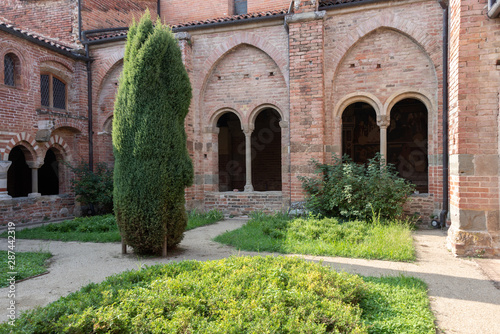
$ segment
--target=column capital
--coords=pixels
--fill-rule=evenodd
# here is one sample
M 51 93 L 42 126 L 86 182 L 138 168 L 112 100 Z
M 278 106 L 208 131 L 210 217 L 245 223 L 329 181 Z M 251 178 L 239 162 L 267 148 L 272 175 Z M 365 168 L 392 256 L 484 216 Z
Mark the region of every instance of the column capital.
M 37 169 L 41 168 L 41 167 L 43 164 L 43 162 L 35 161 L 27 161 L 26 163 L 30 169 Z
M 378 115 L 377 118 L 377 125 L 382 128 L 387 128 L 390 124 L 390 117 L 387 115 Z
M 204 132 L 205 133 L 219 134 L 220 130 L 221 129 L 216 126 L 208 126 L 210 127 L 205 127 Z
M 242 130 L 246 136 L 247 136 L 251 135 L 254 130 L 254 126 L 252 125 L 244 125 L 243 127 L 242 125 Z
M 8 170 L 12 163 L 12 161 L 0 161 L 0 173 L 6 173 Z

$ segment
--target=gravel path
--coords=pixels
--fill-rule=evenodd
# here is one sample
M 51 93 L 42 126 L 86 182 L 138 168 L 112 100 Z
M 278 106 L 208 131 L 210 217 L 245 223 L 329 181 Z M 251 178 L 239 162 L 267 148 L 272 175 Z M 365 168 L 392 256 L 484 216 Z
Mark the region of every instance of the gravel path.
M 445 248 L 445 233 L 438 230 L 417 231 L 415 238 L 418 255 L 417 263 L 409 263 L 329 257 L 301 256 L 306 259 L 316 261 L 322 260 L 325 265 L 329 265 L 336 269 L 367 276 L 398 275 L 402 274 L 421 278 L 428 284 L 432 310 L 437 318 L 437 325 L 443 333 L 484 334 L 500 334 L 500 290 L 496 288 L 491 276 L 496 274 L 500 260 L 492 260 L 484 262 L 453 257 Z M 124 271 L 137 269 L 141 266 L 189 259 L 204 260 L 220 259 L 233 255 L 255 255 L 255 252 L 240 252 L 231 247 L 221 245 L 210 240 L 222 232 L 240 227 L 246 222 L 242 219 L 230 219 L 210 226 L 202 227 L 187 232 L 178 249 L 169 253 L 168 258 L 139 258 L 132 254 L 122 255 L 120 243 L 106 244 L 28 240 L 16 240 L 16 251 L 49 251 L 54 255 L 48 274 L 21 282 L 16 284 L 16 308 L 20 311 L 47 304 L 78 289 L 91 282 L 100 282 L 110 275 Z M 7 321 L 8 288 L 2 288 L 0 292 L 0 321 Z M 7 250 L 7 239 L 0 239 L 0 249 Z

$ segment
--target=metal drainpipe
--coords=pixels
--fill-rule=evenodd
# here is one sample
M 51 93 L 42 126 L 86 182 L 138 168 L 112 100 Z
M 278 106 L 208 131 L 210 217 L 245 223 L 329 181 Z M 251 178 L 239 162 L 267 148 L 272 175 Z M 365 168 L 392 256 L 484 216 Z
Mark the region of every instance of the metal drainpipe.
M 157 15 L 160 19 L 161 21 L 161 0 L 158 0 L 157 3 Z
M 449 203 L 448 201 L 449 193 L 448 189 L 449 185 L 449 172 L 448 167 L 449 161 L 448 148 L 449 150 L 448 135 L 448 89 L 448 67 L 449 55 L 448 50 L 449 28 L 449 8 L 448 4 L 440 0 L 440 4 L 443 9 L 443 111 L 442 116 L 443 130 L 443 154 L 442 158 L 443 162 L 443 199 L 442 210 L 440 214 L 440 220 L 441 228 L 443 229 L 447 227 L 446 221 L 449 209 Z
M 91 62 L 92 61 L 88 60 L 86 66 L 87 64 L 87 75 L 88 97 L 88 125 L 89 147 L 89 170 L 93 171 L 93 132 L 92 97 L 92 79 L 91 66 Z M 85 48 L 87 58 L 89 58 L 89 48 L 88 43 Z
M 78 0 L 78 37 L 81 42 L 82 36 L 82 28 L 81 11 L 81 1 L 83 0 Z
M 291 113 L 291 105 L 290 82 L 290 67 L 288 70 L 289 79 L 288 82 L 288 92 L 289 106 L 288 129 L 288 163 L 289 185 L 289 210 L 291 209 L 292 203 L 292 187 L 291 180 L 292 182 L 291 169 Z M 286 21 L 286 16 L 284 16 L 284 26 L 287 33 L 288 41 L 288 45 L 289 65 L 290 63 L 290 51 L 289 47 L 290 43 L 289 27 Z M 293 7 L 293 0 L 292 0 L 290 4 L 289 9 L 287 14 L 291 14 Z

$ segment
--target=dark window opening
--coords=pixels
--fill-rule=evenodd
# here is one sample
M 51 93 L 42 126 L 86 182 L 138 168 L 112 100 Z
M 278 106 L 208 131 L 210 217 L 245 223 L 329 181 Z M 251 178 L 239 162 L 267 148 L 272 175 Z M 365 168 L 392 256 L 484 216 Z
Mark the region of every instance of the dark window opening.
M 427 108 L 423 103 L 415 99 L 406 99 L 399 102 L 392 108 L 390 116 L 390 125 L 387 130 L 388 146 L 387 150 L 388 158 L 388 162 L 395 165 L 400 175 L 416 185 L 416 190 L 421 193 L 428 193 L 428 151 Z
M 252 145 L 252 183 L 255 191 L 282 191 L 282 185 L 281 137 L 280 116 L 278 112 L 272 109 L 264 109 L 257 117 L 255 121 L 255 129 L 252 133 L 251 141 Z
M 6 54 L 4 58 L 4 84 L 7 85 L 11 86 L 15 86 L 15 69 L 16 71 L 15 61 L 13 55 L 9 54 Z
M 366 103 L 358 102 L 347 107 L 344 111 L 342 117 L 342 151 L 344 155 L 348 155 L 355 163 L 365 163 L 370 159 L 374 157 L 376 153 L 380 151 L 380 131 L 376 121 L 376 113 L 372 106 Z
M 17 146 L 10 151 L 9 157 L 9 161 L 13 161 L 8 171 L 7 176 L 7 183 L 8 195 L 15 197 L 26 197 L 32 190 L 32 179 L 31 170 L 27 164 L 25 155 L 21 147 Z
M 44 163 L 38 172 L 38 180 L 39 192 L 43 195 L 55 195 L 59 194 L 59 164 L 57 160 L 56 155 L 52 149 L 49 149 L 46 154 L 44 161 Z
M 234 190 L 243 191 L 246 183 L 245 144 L 245 136 L 241 128 L 241 123 L 238 117 L 233 113 L 226 113 L 220 117 L 217 123 L 217 127 L 219 128 L 218 145 L 219 186 L 219 191 L 232 191 Z
M 234 0 L 234 14 L 237 15 L 242 15 L 247 14 L 247 1 L 245 0 Z
M 41 74 L 40 88 L 41 92 L 41 105 L 47 107 L 52 107 L 60 109 L 66 109 L 66 84 L 62 81 L 55 77 L 50 74 Z

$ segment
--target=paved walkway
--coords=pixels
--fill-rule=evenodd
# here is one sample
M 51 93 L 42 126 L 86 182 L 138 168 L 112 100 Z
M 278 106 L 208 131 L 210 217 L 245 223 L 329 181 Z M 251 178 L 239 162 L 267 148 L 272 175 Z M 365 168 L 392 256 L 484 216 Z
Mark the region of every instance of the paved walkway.
M 393 275 L 402 274 L 421 278 L 428 284 L 432 310 L 437 318 L 437 324 L 441 332 L 447 333 L 480 334 L 500 334 L 500 291 L 494 284 L 500 285 L 500 260 L 456 259 L 445 248 L 445 233 L 438 230 L 417 231 L 415 236 L 418 258 L 415 263 L 406 263 L 342 258 L 302 256 L 307 259 L 317 261 L 321 260 L 335 269 L 368 276 Z M 188 232 L 178 249 L 170 253 L 168 258 L 150 258 L 140 259 L 133 254 L 121 255 L 121 244 L 105 244 L 27 240 L 17 240 L 16 251 L 49 251 L 54 255 L 49 274 L 17 283 L 16 288 L 16 305 L 18 311 L 45 305 L 91 282 L 100 282 L 110 275 L 131 269 L 137 269 L 143 265 L 158 263 L 165 263 L 187 259 L 207 260 L 224 258 L 233 255 L 255 255 L 255 252 L 240 252 L 231 247 L 221 245 L 210 240 L 215 236 L 225 231 L 237 228 L 244 224 L 246 220 L 230 219 L 211 226 L 202 227 Z M 7 321 L 8 289 L 4 288 L 0 290 L 0 321 Z M 0 249 L 7 249 L 7 239 L 0 239 Z

